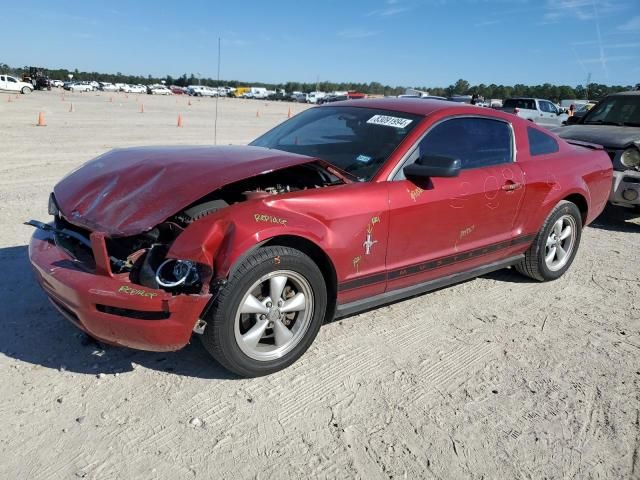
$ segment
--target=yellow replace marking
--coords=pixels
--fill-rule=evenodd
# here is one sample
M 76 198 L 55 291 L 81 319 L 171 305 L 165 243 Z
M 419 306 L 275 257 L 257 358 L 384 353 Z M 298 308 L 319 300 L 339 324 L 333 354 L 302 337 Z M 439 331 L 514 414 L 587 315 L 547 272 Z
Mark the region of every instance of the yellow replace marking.
M 256 222 L 269 223 L 284 225 L 286 225 L 288 220 L 277 217 L 271 215 L 263 214 L 256 214 L 258 213 L 254 214 L 254 218 Z
M 474 224 L 460 231 L 459 238 L 462 239 L 470 235 L 475 229 L 475 224 Z
M 415 202 L 421 196 L 424 191 L 421 187 L 417 187 L 413 189 L 406 189 L 409 194 L 411 199 Z
M 136 296 L 146 297 L 151 298 L 155 297 L 159 294 L 156 293 L 134 288 L 124 285 L 118 289 L 118 293 L 125 293 L 129 295 Z
M 353 259 L 353 265 L 356 271 L 356 273 L 359 273 L 359 265 L 362 258 L 361 256 L 358 256 Z

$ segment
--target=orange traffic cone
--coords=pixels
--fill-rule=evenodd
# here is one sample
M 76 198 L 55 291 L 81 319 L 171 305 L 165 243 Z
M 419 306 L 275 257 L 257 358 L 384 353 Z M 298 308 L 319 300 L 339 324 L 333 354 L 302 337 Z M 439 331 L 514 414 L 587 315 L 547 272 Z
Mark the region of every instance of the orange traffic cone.
M 37 126 L 46 126 L 44 114 L 43 112 L 39 112 L 37 124 Z
M 140 109 L 140 113 L 144 113 L 144 106 L 145 105 L 141 104 Z
M 177 120 L 177 127 L 182 128 L 183 126 L 183 120 L 181 114 L 179 114 Z
M 291 118 L 292 116 L 292 111 L 290 106 L 288 110 L 287 118 Z
M 12 102 L 10 94 L 7 98 L 7 102 L 10 102 L 8 103 Z
M 113 102 L 113 97 L 110 97 L 109 102 L 113 103 L 111 102 Z
M 256 118 L 259 118 L 260 117 L 260 113 L 258 109 L 256 112 Z
M 70 104 L 69 112 L 74 112 L 74 110 L 73 103 Z
M 191 106 L 192 104 L 190 98 L 188 101 L 188 106 Z
M 19 97 L 18 93 L 17 95 L 16 93 L 15 98 L 18 99 Z

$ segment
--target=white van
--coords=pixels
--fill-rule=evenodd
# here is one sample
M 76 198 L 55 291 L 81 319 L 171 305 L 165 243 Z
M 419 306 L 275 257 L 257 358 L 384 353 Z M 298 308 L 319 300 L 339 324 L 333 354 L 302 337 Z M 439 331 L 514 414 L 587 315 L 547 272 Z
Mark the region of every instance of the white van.
M 326 94 L 325 92 L 317 91 L 313 91 L 308 94 L 307 98 L 307 102 L 313 104 L 317 104 L 319 99 L 325 98 Z
M 247 92 L 242 95 L 244 98 L 265 99 L 269 96 L 269 92 L 266 88 L 262 87 L 251 87 Z

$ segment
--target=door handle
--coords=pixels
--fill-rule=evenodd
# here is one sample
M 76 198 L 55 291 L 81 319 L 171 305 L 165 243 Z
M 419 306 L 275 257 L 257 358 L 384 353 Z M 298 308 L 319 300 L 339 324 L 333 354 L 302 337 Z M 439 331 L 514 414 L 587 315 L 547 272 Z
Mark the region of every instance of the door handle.
M 512 181 L 509 182 L 504 184 L 501 188 L 505 191 L 510 192 L 508 191 L 513 191 L 519 189 L 523 187 L 523 183 L 510 182 Z

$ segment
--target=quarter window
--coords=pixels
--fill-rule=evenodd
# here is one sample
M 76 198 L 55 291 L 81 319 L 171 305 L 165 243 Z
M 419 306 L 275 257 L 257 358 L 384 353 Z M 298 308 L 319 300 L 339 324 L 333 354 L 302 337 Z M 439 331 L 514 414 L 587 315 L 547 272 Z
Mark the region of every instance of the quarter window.
M 513 158 L 511 129 L 506 122 L 486 118 L 468 117 L 448 120 L 434 127 L 423 139 L 419 145 L 417 155 L 415 151 L 411 158 L 415 159 L 432 155 L 437 156 L 445 156 L 460 159 L 462 169 L 471 169 L 512 162 Z
M 559 148 L 557 141 L 552 137 L 541 131 L 531 127 L 527 128 L 529 147 L 530 156 L 543 155 L 558 152 Z

